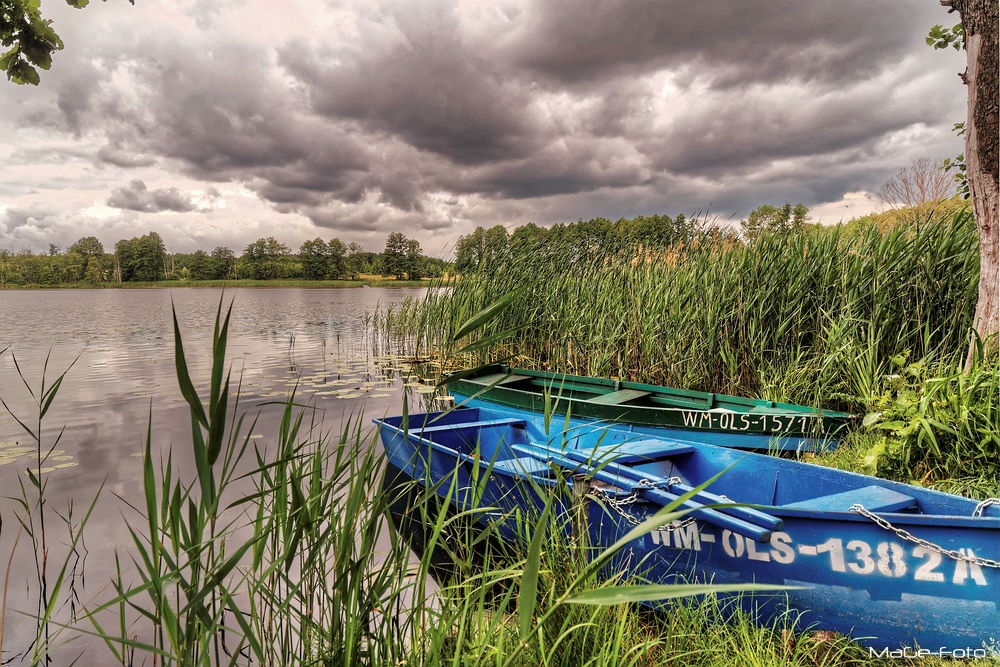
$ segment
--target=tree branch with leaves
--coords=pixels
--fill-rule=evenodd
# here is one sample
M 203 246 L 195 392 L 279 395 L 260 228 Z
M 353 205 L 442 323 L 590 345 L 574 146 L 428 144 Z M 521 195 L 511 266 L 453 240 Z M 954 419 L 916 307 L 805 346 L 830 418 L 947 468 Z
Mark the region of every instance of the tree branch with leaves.
M 4 71 L 10 81 L 20 85 L 27 84 L 38 85 L 40 79 L 37 68 L 47 70 L 51 68 L 53 54 L 64 47 L 62 40 L 52 27 L 52 21 L 41 17 L 40 0 L 0 0 L 0 46 L 6 49 L 0 56 L 0 70 Z M 66 0 L 69 6 L 80 9 L 86 6 L 90 0 Z M 129 1 L 134 5 L 134 0 Z

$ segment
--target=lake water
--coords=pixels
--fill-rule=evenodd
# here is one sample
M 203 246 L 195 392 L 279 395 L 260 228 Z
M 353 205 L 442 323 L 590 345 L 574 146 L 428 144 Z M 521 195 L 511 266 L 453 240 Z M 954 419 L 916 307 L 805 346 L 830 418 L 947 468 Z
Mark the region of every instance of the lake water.
M 119 498 L 141 501 L 142 449 L 148 423 L 152 425 L 154 457 L 170 448 L 190 449 L 190 420 L 176 381 L 171 304 L 176 309 L 191 375 L 197 389 L 207 391 L 211 362 L 211 334 L 222 290 L 206 289 L 108 290 L 0 291 L 0 350 L 10 347 L 0 355 L 0 396 L 17 417 L 34 429 L 38 408 L 19 377 L 18 368 L 37 397 L 44 369 L 48 384 L 72 365 L 42 426 L 43 451 L 51 447 L 63 426 L 66 430 L 41 471 L 47 484 L 49 542 L 66 542 L 66 529 L 52 512 L 64 513 L 71 498 L 79 516 L 103 484 L 98 509 L 88 525 L 86 576 L 94 595 L 111 577 L 110 547 L 129 543 L 126 521 L 140 519 Z M 241 381 L 241 407 L 264 406 L 254 434 L 262 444 L 274 439 L 280 407 L 265 404 L 283 401 L 297 384 L 297 399 L 315 405 L 328 428 L 337 428 L 346 417 L 369 419 L 400 412 L 403 391 L 411 392 L 411 406 L 430 400 L 406 361 L 370 348 L 365 314 L 424 296 L 425 289 L 237 289 L 225 291 L 225 302 L 233 301 L 228 350 L 233 388 Z M 20 496 L 20 481 L 28 488 L 27 468 L 36 468 L 35 445 L 9 413 L 0 407 L 0 532 L 0 573 L 5 573 L 17 532 L 16 503 L 8 498 Z M 20 539 L 10 572 L 2 664 L 24 651 L 24 638 L 33 636 L 34 622 L 12 610 L 34 611 L 37 581 L 30 540 Z

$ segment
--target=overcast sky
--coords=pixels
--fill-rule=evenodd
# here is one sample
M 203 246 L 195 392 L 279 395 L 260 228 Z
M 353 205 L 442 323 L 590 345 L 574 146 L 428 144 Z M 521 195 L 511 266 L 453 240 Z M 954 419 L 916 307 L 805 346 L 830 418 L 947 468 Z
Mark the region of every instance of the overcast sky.
M 956 22 L 935 0 L 697 0 L 591 0 L 399 1 L 239 0 L 108 0 L 74 11 L 61 0 L 44 0 L 41 7 L 67 45 L 37 87 L 0 83 L 0 248 L 44 250 L 94 234 L 110 249 L 117 240 L 157 231 L 174 253 L 225 245 L 238 252 L 260 236 L 273 236 L 296 249 L 307 238 L 334 236 L 379 252 L 392 230 L 417 238 L 428 255 L 449 256 L 456 238 L 480 225 L 568 222 L 600 216 L 614 219 L 642 214 L 706 214 L 737 221 L 758 205 L 804 202 L 823 222 L 838 222 L 877 206 L 868 194 L 917 157 L 950 158 L 963 148 L 950 129 L 965 116 L 966 92 L 955 73 L 964 68 L 964 54 L 930 49 L 923 41 L 931 26 Z

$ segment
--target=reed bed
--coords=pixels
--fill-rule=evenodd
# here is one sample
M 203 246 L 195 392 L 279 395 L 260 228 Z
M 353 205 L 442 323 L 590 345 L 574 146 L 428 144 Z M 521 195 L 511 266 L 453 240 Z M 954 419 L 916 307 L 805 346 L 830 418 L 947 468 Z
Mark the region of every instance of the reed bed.
M 519 366 L 622 379 L 833 407 L 858 408 L 869 394 L 869 384 L 891 357 L 905 352 L 912 358 L 955 356 L 965 350 L 976 299 L 979 266 L 975 224 L 967 209 L 928 224 L 881 229 L 875 220 L 793 234 L 766 235 L 749 244 L 729 239 L 660 252 L 640 248 L 580 254 L 557 248 L 510 258 L 486 272 L 470 274 L 425 298 L 380 314 L 374 323 L 383 343 L 420 353 L 453 351 L 451 337 L 466 318 L 511 293 L 517 296 L 481 336 L 523 326 L 511 336 L 464 359 L 469 365 L 506 357 Z

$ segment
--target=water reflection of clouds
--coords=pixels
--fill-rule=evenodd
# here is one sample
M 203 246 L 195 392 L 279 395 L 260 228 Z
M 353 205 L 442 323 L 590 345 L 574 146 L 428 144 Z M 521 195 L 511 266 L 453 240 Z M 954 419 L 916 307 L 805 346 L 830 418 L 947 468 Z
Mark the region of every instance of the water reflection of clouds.
M 109 482 L 134 473 L 120 470 L 123 447 L 129 451 L 139 442 L 152 413 L 153 439 L 179 443 L 188 438 L 186 409 L 174 378 L 171 298 L 176 306 L 192 379 L 198 389 L 206 393 L 211 369 L 210 337 L 220 294 L 218 290 L 99 290 L 92 291 L 6 292 L 0 295 L 0 336 L 12 344 L 20 367 L 30 382 L 40 377 L 47 354 L 49 382 L 79 355 L 45 422 L 67 428 L 61 446 L 81 464 L 58 485 L 66 492 L 96 487 L 107 477 Z M 393 379 L 380 383 L 371 380 L 410 370 L 365 353 L 365 315 L 378 305 L 388 306 L 422 294 L 420 290 L 230 290 L 235 298 L 228 351 L 235 389 L 242 379 L 243 405 L 287 397 L 293 388 L 317 402 L 372 398 L 379 403 L 376 414 L 383 415 L 385 399 L 399 399 Z M 11 353 L 0 356 L 0 390 L 20 417 L 36 411 L 27 392 L 17 392 Z M 0 440 L 23 441 L 25 435 L 14 421 L 0 417 Z M 388 366 L 373 374 L 372 363 Z M 9 475 L 2 471 L 0 481 L 7 484 Z
M 211 367 L 211 333 L 220 294 L 218 290 L 83 290 L 79 291 L 0 292 L 0 348 L 11 342 L 14 349 L 0 356 L 0 394 L 23 420 L 38 412 L 29 395 L 19 384 L 12 354 L 33 388 L 37 388 L 48 355 L 47 381 L 51 382 L 78 357 L 45 420 L 42 443 L 49 447 L 64 425 L 66 430 L 58 446 L 60 460 L 46 462 L 50 508 L 63 506 L 71 498 L 86 504 L 103 484 L 105 489 L 91 525 L 104 547 L 128 543 L 121 500 L 141 498 L 141 456 L 147 425 L 151 426 L 154 456 L 159 463 L 172 447 L 175 467 L 182 475 L 191 473 L 189 416 L 175 379 L 171 296 L 176 306 L 192 381 L 206 400 Z M 420 290 L 232 290 L 235 298 L 227 355 L 232 371 L 232 393 L 240 386 L 240 409 L 262 412 L 253 442 L 262 446 L 274 441 L 280 405 L 296 388 L 299 401 L 310 404 L 337 423 L 399 412 L 403 385 L 410 382 L 411 407 L 430 397 L 433 388 L 417 379 L 413 363 L 393 355 L 374 353 L 366 348 L 365 313 L 422 294 Z M 31 445 L 16 422 L 0 410 L 0 489 L 12 496 L 30 461 L 23 452 L 3 454 L 3 450 Z M 0 533 L 0 553 L 9 553 L 11 536 Z

